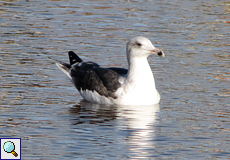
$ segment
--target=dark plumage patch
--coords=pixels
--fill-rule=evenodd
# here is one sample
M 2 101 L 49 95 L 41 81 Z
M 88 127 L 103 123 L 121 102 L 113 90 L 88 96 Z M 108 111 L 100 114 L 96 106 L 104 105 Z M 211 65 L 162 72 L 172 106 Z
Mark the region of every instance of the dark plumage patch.
M 81 62 L 77 64 L 74 64 L 79 61 L 80 58 L 77 56 L 79 59 L 75 61 L 75 63 L 71 66 L 70 71 L 70 75 L 76 87 L 79 91 L 81 90 L 85 91 L 86 90 L 96 91 L 98 94 L 102 96 L 116 98 L 114 94 L 114 93 L 121 85 L 118 80 L 121 75 L 123 74 L 127 74 L 127 70 L 126 69 L 118 68 L 101 68 L 97 63 L 91 62 Z M 71 56 L 70 58 L 78 59 L 76 57 L 76 56 Z M 70 63 L 74 61 L 70 59 Z

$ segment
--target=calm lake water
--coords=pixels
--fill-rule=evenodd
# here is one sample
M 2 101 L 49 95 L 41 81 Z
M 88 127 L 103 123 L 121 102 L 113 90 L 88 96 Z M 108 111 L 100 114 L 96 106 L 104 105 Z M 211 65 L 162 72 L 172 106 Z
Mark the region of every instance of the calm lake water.
M 22 138 L 22 159 L 140 159 L 230 159 L 230 0 L 186 0 L 182 1 L 174 0 L 146 0 L 142 2 L 133 0 L 106 1 L 98 0 L 52 0 L 48 1 L 34 0 L 9 0 L 0 2 L 0 99 L 0 138 Z M 92 60 L 104 66 L 114 66 L 127 67 L 125 48 L 127 41 L 139 34 L 148 37 L 156 47 L 161 48 L 166 54 L 165 59 L 150 55 L 149 59 L 155 78 L 157 88 L 162 98 L 160 104 L 155 106 L 107 106 L 83 102 L 80 95 L 67 78 L 56 66 L 52 58 L 68 62 L 67 51 L 72 50 L 79 54 L 84 61 Z

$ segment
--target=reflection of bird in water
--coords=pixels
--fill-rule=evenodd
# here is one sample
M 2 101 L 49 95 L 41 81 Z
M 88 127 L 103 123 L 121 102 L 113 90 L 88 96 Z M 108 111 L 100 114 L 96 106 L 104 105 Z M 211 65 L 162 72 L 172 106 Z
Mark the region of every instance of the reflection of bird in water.
M 152 54 L 164 57 L 163 51 L 154 47 L 149 39 L 139 36 L 129 41 L 127 45 L 126 51 L 128 63 L 128 70 L 123 68 L 104 68 L 100 67 L 97 63 L 91 62 L 83 62 L 74 52 L 70 51 L 69 54 L 70 64 L 62 62 L 56 62 L 57 66 L 66 74 L 78 90 L 84 99 L 90 102 L 114 105 L 114 104 L 121 105 L 149 105 L 158 104 L 160 100 L 160 96 L 155 86 L 155 80 L 148 62 L 147 57 Z
M 111 106 L 102 105 L 94 103 L 91 103 L 84 100 L 82 100 L 79 104 L 75 105 L 69 109 L 70 113 L 77 116 L 73 119 L 73 123 L 76 125 L 78 124 L 87 123 L 94 124 L 107 122 L 112 120 L 116 119 L 116 107 L 114 106 L 109 105 Z
M 74 106 L 70 109 L 70 113 L 74 115 L 74 118 L 71 120 L 73 125 L 78 125 L 75 127 L 78 134 L 92 134 L 95 138 L 100 137 L 99 139 L 95 139 L 97 142 L 97 144 L 104 143 L 99 140 L 105 135 L 108 140 L 113 140 L 113 143 L 117 143 L 115 141 L 129 152 L 131 152 L 133 157 L 129 158 L 146 158 L 150 155 L 152 155 L 155 147 L 153 140 L 155 136 L 154 132 L 155 132 L 156 117 L 156 113 L 160 111 L 159 105 L 147 106 L 120 106 L 102 105 L 83 101 L 79 104 Z M 103 131 L 101 132 L 96 131 L 96 133 L 102 133 L 99 135 L 95 135 L 94 131 L 103 124 Z M 84 125 L 83 129 L 81 125 Z
M 132 158 L 147 158 L 147 156 L 153 154 L 151 150 L 155 148 L 153 140 L 155 136 L 154 131 L 155 133 L 156 116 L 157 118 L 156 113 L 160 111 L 159 104 L 151 106 L 149 106 L 128 106 L 119 107 L 118 111 L 120 111 L 118 115 L 119 116 L 124 117 L 127 121 L 127 127 L 131 132 L 127 138 L 126 142 L 129 149 L 131 151 L 134 153 Z

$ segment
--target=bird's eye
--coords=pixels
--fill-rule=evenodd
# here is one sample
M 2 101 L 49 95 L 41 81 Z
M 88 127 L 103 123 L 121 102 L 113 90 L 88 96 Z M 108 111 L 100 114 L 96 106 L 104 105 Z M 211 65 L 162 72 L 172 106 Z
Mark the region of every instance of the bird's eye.
M 138 42 L 135 44 L 140 47 L 141 45 L 142 47 L 142 44 Z

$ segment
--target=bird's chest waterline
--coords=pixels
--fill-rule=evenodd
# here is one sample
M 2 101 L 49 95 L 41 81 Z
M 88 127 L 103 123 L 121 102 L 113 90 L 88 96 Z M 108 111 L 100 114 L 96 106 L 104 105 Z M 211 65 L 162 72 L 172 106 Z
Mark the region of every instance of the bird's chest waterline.
M 118 89 L 116 93 L 118 93 L 118 101 L 120 104 L 133 105 L 138 105 L 142 104 L 144 105 L 157 104 L 159 101 L 159 96 L 158 92 L 155 87 L 155 85 L 153 82 L 149 83 L 151 82 L 146 83 L 135 83 L 134 84 L 130 83 L 125 86 Z

